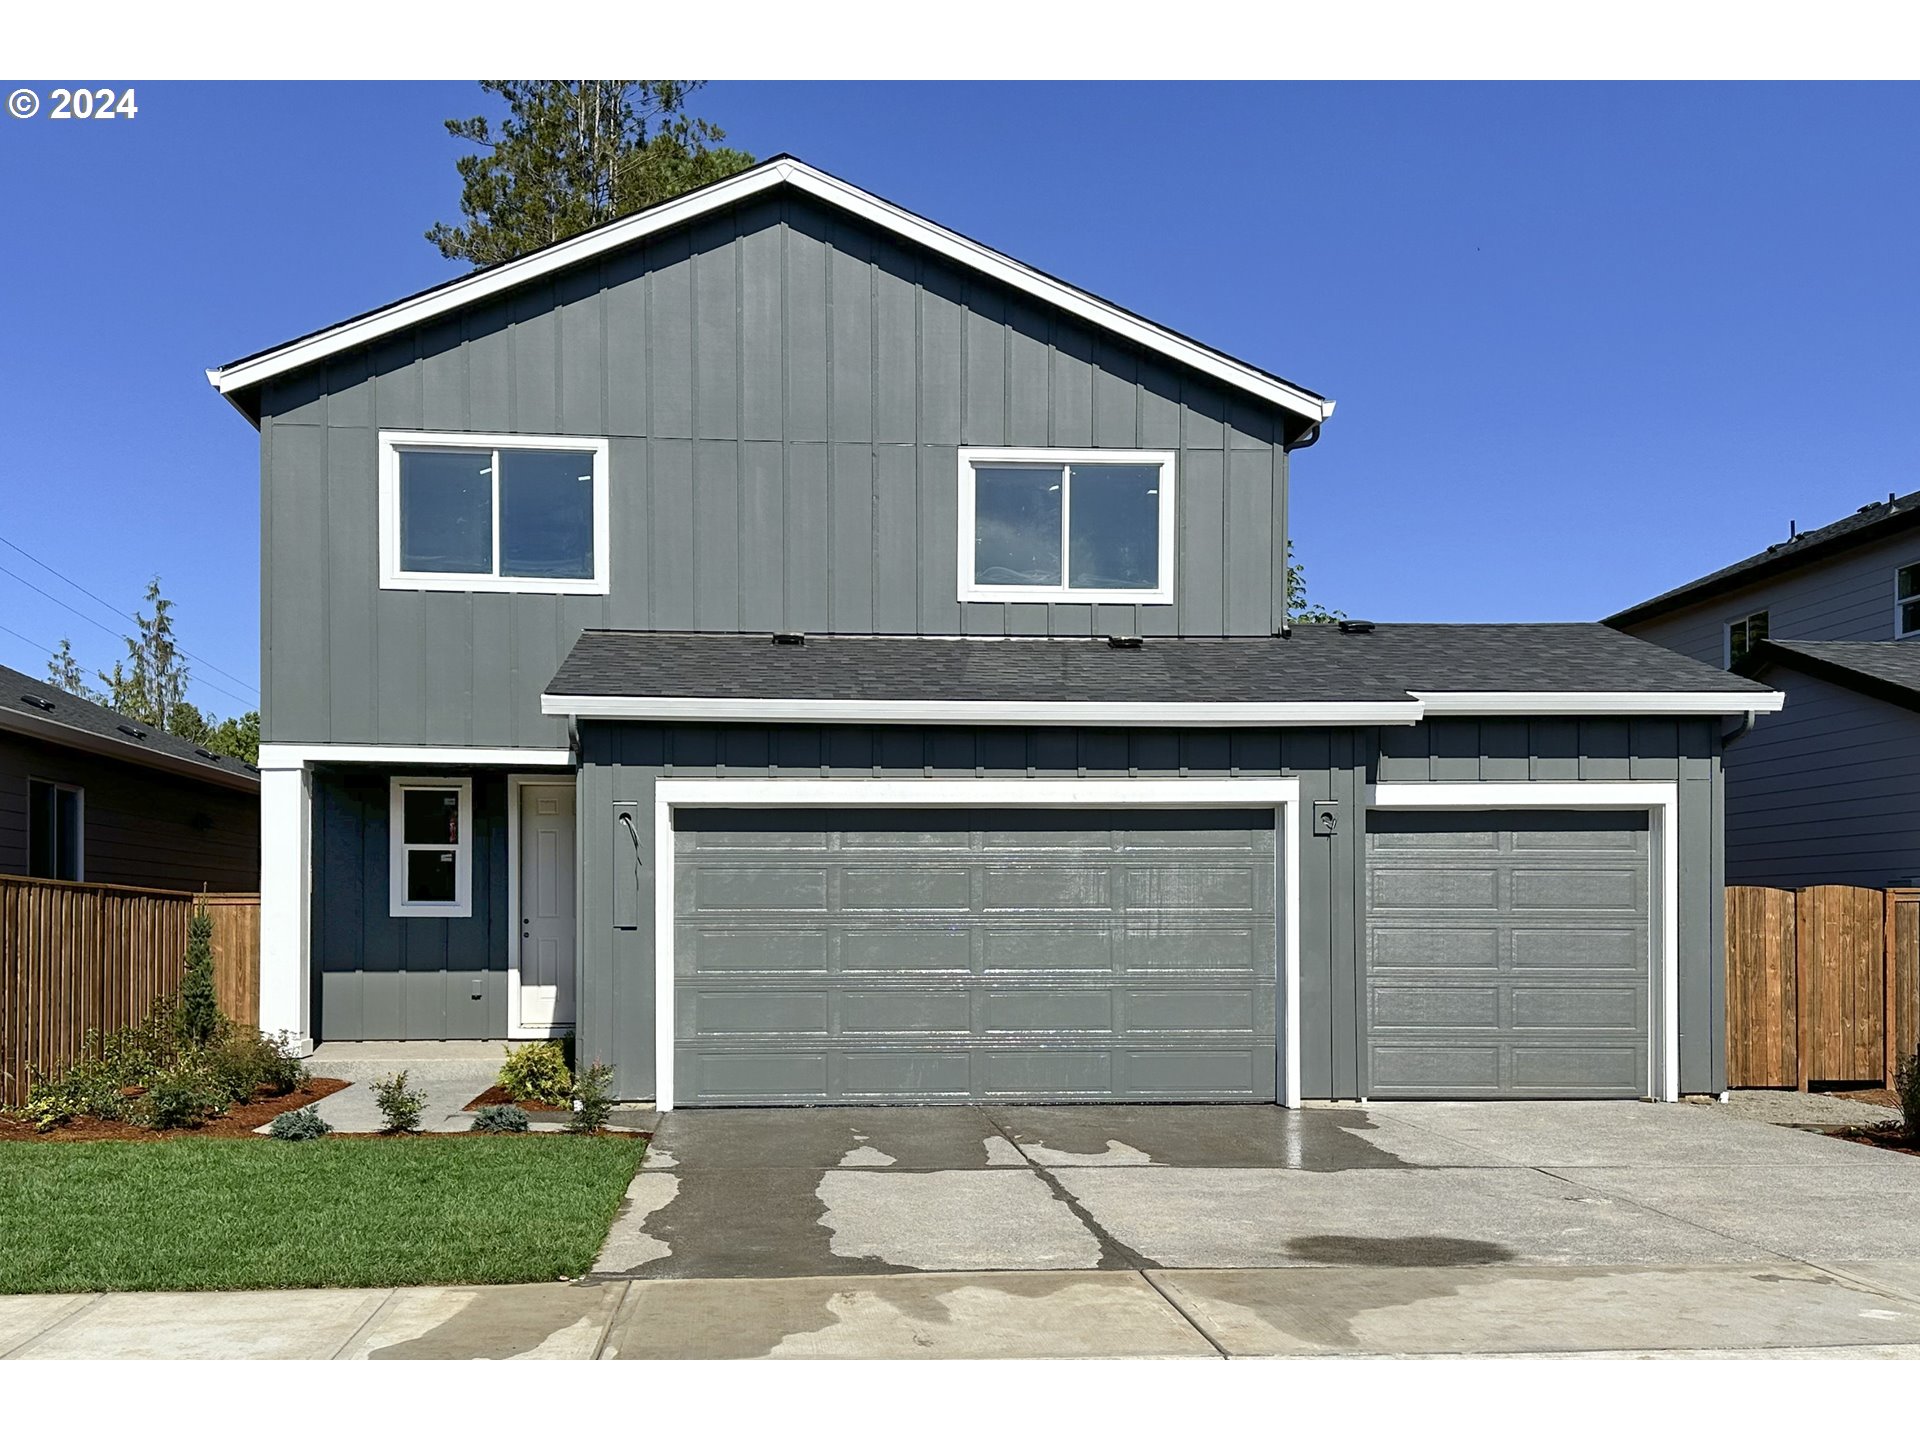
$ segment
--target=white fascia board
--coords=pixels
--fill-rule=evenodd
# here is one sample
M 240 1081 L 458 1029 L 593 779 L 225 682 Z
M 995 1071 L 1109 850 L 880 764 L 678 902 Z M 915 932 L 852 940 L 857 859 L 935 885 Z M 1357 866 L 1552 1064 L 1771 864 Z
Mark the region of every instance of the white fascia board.
M 415 746 L 365 744 L 295 744 L 275 743 L 260 746 L 259 765 L 262 770 L 299 769 L 314 763 L 384 764 L 402 766 L 436 765 L 449 767 L 516 766 L 536 768 L 555 766 L 573 767 L 574 762 L 570 749 L 505 747 Z
M 1429 716 L 1524 716 L 1683 715 L 1770 714 L 1780 711 L 1786 698 L 1782 692 L 1411 692 Z
M 786 183 L 804 192 L 1135 343 L 1317 424 L 1332 415 L 1335 404 L 1168 330 L 795 160 L 757 168 L 527 256 L 247 359 L 207 371 L 209 381 L 223 396 L 424 322 Z
M 259 793 L 259 778 L 149 748 L 134 740 L 120 740 L 88 730 L 11 711 L 0 711 L 0 728 L 87 753 L 251 793 Z
M 542 694 L 542 713 L 582 720 L 661 720 L 876 724 L 880 723 L 1075 726 L 1153 725 L 1256 726 L 1353 725 L 1412 725 L 1422 718 L 1422 707 L 1415 701 L 1338 703 L 1286 702 L 1207 703 L 1199 702 L 1080 702 L 883 700 L 571 696 Z

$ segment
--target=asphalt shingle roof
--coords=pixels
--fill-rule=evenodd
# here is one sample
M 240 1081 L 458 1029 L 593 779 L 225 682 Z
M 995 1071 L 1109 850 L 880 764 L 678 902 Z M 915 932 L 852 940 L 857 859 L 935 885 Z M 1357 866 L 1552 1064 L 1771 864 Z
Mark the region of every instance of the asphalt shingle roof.
M 1920 708 L 1920 641 L 1767 641 L 1758 644 L 1740 668 L 1743 673 L 1758 675 L 1775 664 L 1802 671 L 1899 704 Z
M 0 729 L 10 729 L 9 716 L 19 716 L 43 723 L 67 727 L 92 738 L 115 742 L 126 751 L 124 759 L 140 764 L 143 756 L 184 764 L 257 783 L 258 771 L 238 760 L 207 754 L 191 742 L 146 725 L 106 707 L 89 702 L 21 672 L 0 665 Z M 49 738 L 37 727 L 31 732 L 38 738 Z
M 1410 692 L 1764 692 L 1768 688 L 1595 623 L 1528 625 L 1381 625 L 1371 634 L 1342 634 L 1335 624 L 1296 625 L 1291 637 L 1147 639 L 1139 649 L 1113 649 L 1103 640 L 808 636 L 805 645 L 774 645 L 768 636 L 594 630 L 583 634 L 546 689 L 553 696 L 680 698 L 1246 703 L 1403 701 Z
M 1793 568 L 1809 558 L 1863 544 L 1920 523 L 1920 490 L 1866 506 L 1839 521 L 1809 531 L 1609 616 L 1604 623 L 1615 626 L 1633 624 Z

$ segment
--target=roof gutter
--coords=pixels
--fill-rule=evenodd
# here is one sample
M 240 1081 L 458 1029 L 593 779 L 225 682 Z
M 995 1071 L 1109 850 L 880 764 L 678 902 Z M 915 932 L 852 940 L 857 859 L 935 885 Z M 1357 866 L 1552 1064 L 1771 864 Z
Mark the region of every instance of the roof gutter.
M 1412 692 L 1429 716 L 1589 716 L 1716 715 L 1778 712 L 1784 705 L 1785 695 L 1779 691 L 1691 692 L 1483 692 Z
M 257 776 L 237 773 L 111 738 L 59 722 L 26 715 L 10 710 L 0 710 L 0 729 L 61 745 L 65 747 L 242 791 L 257 794 L 260 787 Z

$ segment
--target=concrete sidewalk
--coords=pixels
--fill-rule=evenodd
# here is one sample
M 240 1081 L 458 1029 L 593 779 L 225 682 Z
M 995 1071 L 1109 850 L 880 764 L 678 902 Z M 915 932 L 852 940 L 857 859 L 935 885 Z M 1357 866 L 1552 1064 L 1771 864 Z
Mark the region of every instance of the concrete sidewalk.
M 1862 1264 L 1843 1270 L 1791 1263 L 1644 1267 L 1486 1266 L 1379 1268 L 1344 1266 L 1222 1271 L 1074 1271 L 597 1282 L 493 1287 L 0 1297 L 0 1356 L 9 1359 L 140 1359 L 1197 1358 L 1344 1356 L 1634 1355 L 1651 1357 L 1920 1358 L 1920 1264 Z

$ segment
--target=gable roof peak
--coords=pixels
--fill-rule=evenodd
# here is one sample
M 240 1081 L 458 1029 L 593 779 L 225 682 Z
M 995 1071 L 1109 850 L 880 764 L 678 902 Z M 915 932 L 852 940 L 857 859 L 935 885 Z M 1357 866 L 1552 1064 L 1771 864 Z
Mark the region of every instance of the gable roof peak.
M 1176 332 L 896 205 L 784 152 L 741 172 L 519 257 L 472 273 L 206 372 L 211 384 L 252 419 L 258 419 L 253 397 L 265 382 L 470 305 L 778 187 L 790 187 L 1067 312 L 1092 325 L 1290 413 L 1314 427 L 1333 414 L 1334 401 Z

